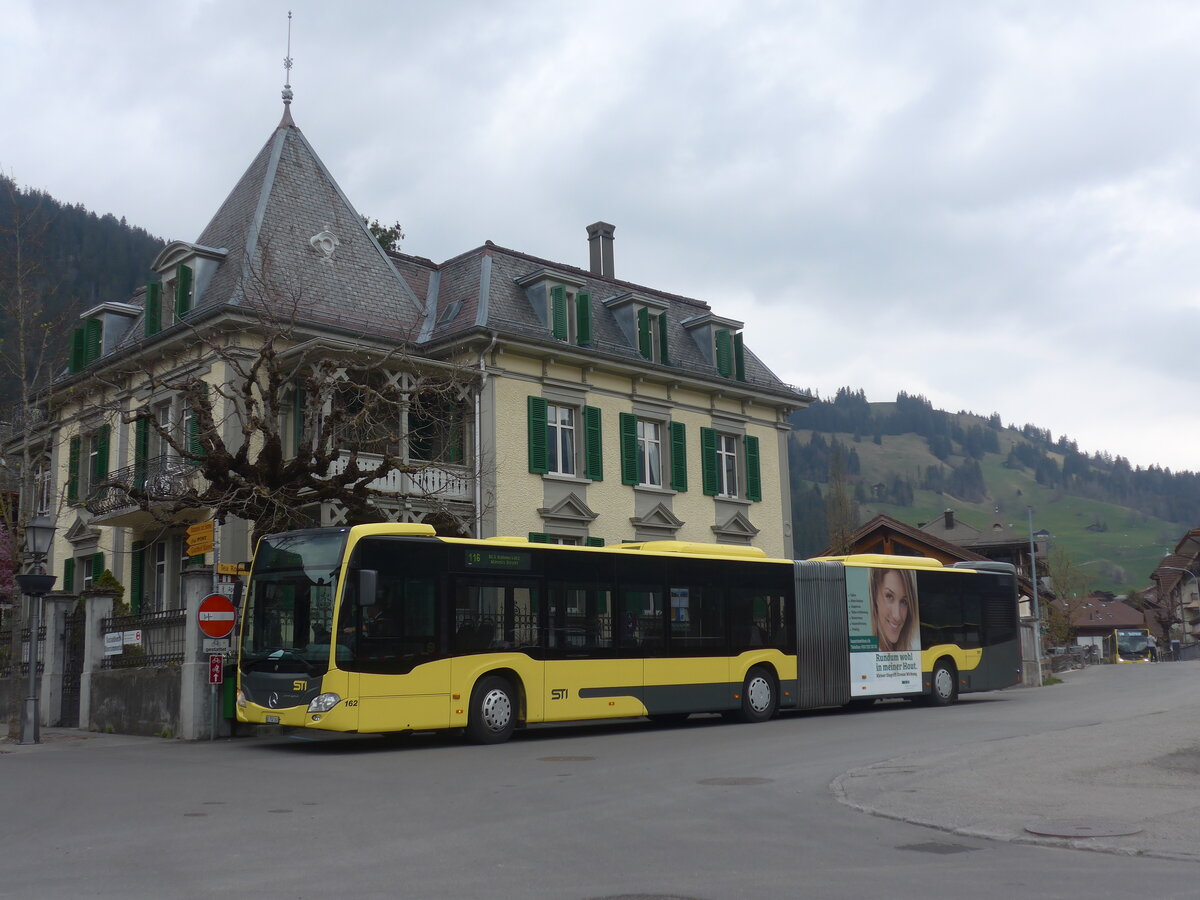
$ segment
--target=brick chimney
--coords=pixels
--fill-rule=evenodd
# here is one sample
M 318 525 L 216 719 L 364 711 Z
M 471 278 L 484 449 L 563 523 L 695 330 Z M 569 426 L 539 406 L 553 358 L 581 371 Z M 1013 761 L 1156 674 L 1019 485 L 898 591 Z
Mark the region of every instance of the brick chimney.
M 607 278 L 614 278 L 614 264 L 613 245 L 615 226 L 604 222 L 597 222 L 587 226 L 588 239 L 590 247 L 590 273 Z

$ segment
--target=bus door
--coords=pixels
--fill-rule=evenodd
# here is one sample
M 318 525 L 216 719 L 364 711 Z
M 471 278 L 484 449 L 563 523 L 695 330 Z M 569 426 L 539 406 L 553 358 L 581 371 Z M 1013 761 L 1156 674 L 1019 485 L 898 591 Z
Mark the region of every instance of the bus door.
M 720 709 L 731 705 L 734 692 L 730 685 L 728 627 L 725 588 L 711 578 L 704 579 L 694 565 L 689 567 L 682 562 L 672 565 L 670 581 L 662 605 L 666 620 L 666 641 L 657 640 L 645 660 L 645 704 L 650 715 Z
M 361 568 L 377 572 L 374 603 L 359 603 L 354 577 L 349 580 L 339 614 L 334 652 L 336 668 L 357 674 L 357 697 L 360 731 L 368 733 L 403 730 L 420 730 L 450 727 L 450 672 L 442 650 L 438 595 L 439 576 L 429 544 L 385 538 L 368 538 L 359 542 L 352 571 Z
M 538 582 L 529 578 L 510 577 L 498 574 L 456 578 L 453 587 L 453 620 L 451 624 L 452 681 L 460 709 L 480 676 L 493 669 L 512 669 L 520 679 L 526 702 L 525 719 L 531 722 L 541 721 L 544 668 L 542 657 L 540 620 L 542 612 L 541 593 Z
M 642 694 L 643 669 L 637 624 L 639 609 L 617 610 L 612 587 L 577 570 L 575 578 L 552 579 L 548 581 L 549 600 L 546 635 L 545 721 L 634 716 L 643 715 Z

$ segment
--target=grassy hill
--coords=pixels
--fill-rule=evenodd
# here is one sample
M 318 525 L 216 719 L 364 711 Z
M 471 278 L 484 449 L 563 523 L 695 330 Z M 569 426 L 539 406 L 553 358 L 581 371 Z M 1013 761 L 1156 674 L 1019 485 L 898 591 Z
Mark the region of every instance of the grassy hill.
M 995 433 L 994 449 L 976 456 L 983 483 L 982 496 L 956 496 L 950 489 L 934 490 L 924 487 L 930 468 L 947 472 L 971 462 L 966 452 L 933 455 L 930 438 L 915 433 L 883 434 L 863 427 L 856 431 L 819 431 L 820 438 L 856 457 L 848 479 L 858 498 L 860 524 L 881 513 L 915 526 L 940 517 L 945 509 L 953 509 L 960 521 L 984 530 L 997 514 L 1020 534 L 1028 532 L 1028 508 L 1032 505 L 1034 530 L 1046 529 L 1052 536 L 1052 546 L 1063 547 L 1092 577 L 1092 588 L 1122 593 L 1128 588 L 1148 586 L 1150 573 L 1190 525 L 1157 516 L 1141 509 L 1075 491 L 1070 479 L 1040 484 L 1035 469 L 1014 463 L 1012 449 L 1031 442 L 1026 429 L 997 428 L 993 420 L 965 413 L 943 414 L 951 429 L 967 430 L 974 426 L 991 427 Z M 794 447 L 803 447 L 813 439 L 813 429 L 796 428 L 790 436 Z M 1071 446 L 1064 453 L 1049 445 L 1038 450 L 1062 469 Z M 828 484 L 794 479 L 793 498 L 811 490 L 814 482 L 824 494 Z M 894 484 L 898 479 L 907 483 L 912 490 L 902 492 L 904 502 L 895 502 L 892 491 L 874 489 Z M 893 404 L 869 404 L 881 419 L 891 415 Z M 794 510 L 803 515 L 803 504 L 794 503 Z

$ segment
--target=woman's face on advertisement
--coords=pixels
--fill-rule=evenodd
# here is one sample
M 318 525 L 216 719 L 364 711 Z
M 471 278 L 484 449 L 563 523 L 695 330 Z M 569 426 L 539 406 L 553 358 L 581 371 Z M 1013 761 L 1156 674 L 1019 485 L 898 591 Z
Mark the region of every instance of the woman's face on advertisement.
M 881 580 L 875 601 L 877 605 L 877 614 L 883 638 L 890 645 L 895 646 L 908 619 L 910 602 L 904 580 L 898 572 L 888 571 Z

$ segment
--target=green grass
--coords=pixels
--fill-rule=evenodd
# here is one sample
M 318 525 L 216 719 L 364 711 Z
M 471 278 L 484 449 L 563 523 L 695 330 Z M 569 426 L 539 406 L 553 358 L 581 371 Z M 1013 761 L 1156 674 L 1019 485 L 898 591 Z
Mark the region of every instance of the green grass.
M 1013 430 L 1000 432 L 1000 454 L 986 454 L 980 464 L 989 494 L 983 502 L 969 503 L 947 494 L 916 490 L 912 507 L 870 502 L 859 505 L 863 523 L 879 512 L 914 526 L 938 518 L 949 507 L 962 522 L 985 531 L 998 510 L 1002 520 L 1022 536 L 1028 536 L 1028 506 L 1034 507 L 1033 528 L 1050 531 L 1053 546 L 1061 547 L 1092 576 L 1091 589 L 1123 593 L 1128 587 L 1144 588 L 1150 584 L 1149 575 L 1166 553 L 1170 552 L 1187 526 L 1148 516 L 1114 504 L 1073 496 L 1038 485 L 1031 470 L 1008 469 L 1003 464 L 1013 443 L 1022 438 Z M 906 476 L 917 486 L 928 466 L 941 464 L 929 451 L 924 439 L 914 434 L 883 437 L 879 446 L 866 436 L 856 444 L 850 434 L 838 434 L 837 439 L 858 453 L 863 483 L 889 482 L 894 475 Z M 1106 531 L 1088 531 L 1095 522 L 1108 526 Z M 796 432 L 801 442 L 807 442 L 810 432 Z M 946 469 L 961 462 L 961 458 L 952 458 Z

